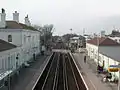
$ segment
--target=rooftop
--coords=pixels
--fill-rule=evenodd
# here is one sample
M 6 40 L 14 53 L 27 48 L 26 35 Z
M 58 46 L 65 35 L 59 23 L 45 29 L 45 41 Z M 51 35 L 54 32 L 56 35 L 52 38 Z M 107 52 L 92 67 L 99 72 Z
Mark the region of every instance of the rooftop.
M 6 21 L 6 25 L 5 29 L 26 29 L 36 31 L 38 30 L 34 28 L 35 27 L 24 25 L 26 24 L 19 23 L 15 21 Z
M 78 37 L 73 37 L 69 39 L 77 40 L 80 38 Z
M 0 39 L 0 52 L 12 49 L 18 47 L 14 45 L 5 41 Z
M 99 42 L 99 46 L 120 46 L 120 44 L 117 42 L 111 39 L 106 37 L 100 37 L 102 38 L 97 37 L 99 38 L 94 38 L 90 40 L 89 40 L 86 42 L 94 45 L 98 45 Z

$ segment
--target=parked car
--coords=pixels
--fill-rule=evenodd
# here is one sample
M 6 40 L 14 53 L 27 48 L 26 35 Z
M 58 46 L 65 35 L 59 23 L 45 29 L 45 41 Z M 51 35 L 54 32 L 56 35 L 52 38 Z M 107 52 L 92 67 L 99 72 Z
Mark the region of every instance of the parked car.
M 24 63 L 25 67 L 29 67 L 31 65 L 26 62 Z

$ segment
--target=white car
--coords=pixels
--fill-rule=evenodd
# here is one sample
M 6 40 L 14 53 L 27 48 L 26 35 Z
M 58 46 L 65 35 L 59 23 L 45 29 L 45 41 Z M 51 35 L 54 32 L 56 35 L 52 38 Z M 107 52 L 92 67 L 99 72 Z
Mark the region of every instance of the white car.
M 29 67 L 31 65 L 26 62 L 24 63 L 25 67 Z

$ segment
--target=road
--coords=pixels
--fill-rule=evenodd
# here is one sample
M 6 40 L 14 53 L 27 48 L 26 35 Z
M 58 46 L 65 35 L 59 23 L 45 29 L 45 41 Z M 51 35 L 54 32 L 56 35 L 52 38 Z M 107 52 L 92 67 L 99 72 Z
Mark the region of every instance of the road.
M 90 90 L 113 90 L 111 89 L 113 88 L 110 88 L 107 84 L 103 84 L 101 81 L 101 78 L 97 77 L 97 73 L 96 75 L 93 71 L 93 69 L 96 69 L 96 67 L 90 68 L 89 64 L 88 63 L 84 63 L 84 59 L 82 58 L 84 58 L 84 54 L 76 53 L 73 54 L 76 62 L 78 66 L 81 71 L 84 78 Z M 92 63 L 91 66 L 93 66 Z M 117 89 L 113 89 L 114 90 L 115 90 Z M 88 60 L 87 62 L 89 62 Z

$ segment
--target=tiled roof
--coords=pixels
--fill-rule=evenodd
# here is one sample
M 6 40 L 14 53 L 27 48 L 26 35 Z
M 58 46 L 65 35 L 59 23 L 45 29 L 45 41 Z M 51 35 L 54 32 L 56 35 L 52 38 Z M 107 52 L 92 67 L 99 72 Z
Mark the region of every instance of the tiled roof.
M 0 52 L 3 51 L 11 49 L 18 47 L 14 45 L 5 41 L 0 39 Z
M 15 21 L 6 21 L 6 28 L 9 29 L 25 29 L 37 31 L 34 27 L 25 25 L 26 24 L 18 23 Z
M 98 45 L 98 41 L 99 42 L 99 46 L 120 46 L 120 44 L 117 42 L 109 38 L 105 37 L 100 37 L 102 38 L 94 38 L 90 40 L 89 40 L 86 42 L 94 45 Z
M 6 28 L 13 29 L 22 29 L 23 28 L 20 24 L 15 21 L 6 21 Z

